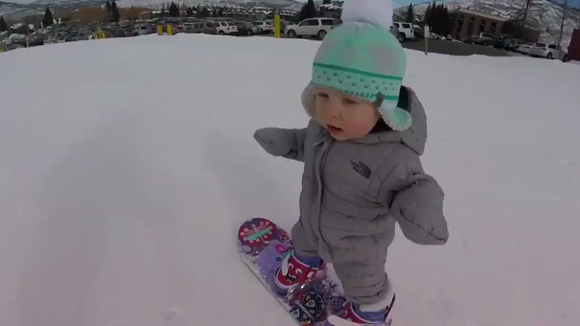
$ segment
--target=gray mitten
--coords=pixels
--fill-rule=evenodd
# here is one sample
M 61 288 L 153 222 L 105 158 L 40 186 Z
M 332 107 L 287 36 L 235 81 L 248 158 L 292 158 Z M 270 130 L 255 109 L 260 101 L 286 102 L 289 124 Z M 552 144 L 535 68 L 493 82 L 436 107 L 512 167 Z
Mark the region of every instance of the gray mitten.
M 261 146 L 270 154 L 274 156 L 283 156 L 290 153 L 291 151 L 295 150 L 296 145 L 296 141 L 295 132 L 292 130 L 277 128 L 263 128 L 255 131 L 254 137 Z

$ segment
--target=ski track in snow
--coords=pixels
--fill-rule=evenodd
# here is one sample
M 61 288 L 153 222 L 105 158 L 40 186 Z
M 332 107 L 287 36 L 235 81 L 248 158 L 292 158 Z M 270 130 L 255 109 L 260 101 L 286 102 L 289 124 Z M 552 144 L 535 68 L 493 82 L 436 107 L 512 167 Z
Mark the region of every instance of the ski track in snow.
M 297 218 L 301 164 L 268 156 L 251 137 L 255 129 L 268 126 L 303 127 L 308 122 L 298 96 L 310 76 L 310 63 L 319 43 L 311 41 L 181 35 L 166 37 L 155 36 L 70 43 L 14 51 L 0 55 L 0 146 L 0 326 L 183 326 L 224 324 L 295 326 L 294 322 L 246 268 L 237 255 L 235 233 L 243 219 L 264 215 L 289 229 Z M 397 289 L 396 326 L 488 326 L 543 325 L 576 326 L 580 317 L 578 238 L 580 208 L 579 93 L 577 89 L 580 66 L 528 58 L 454 57 L 406 50 L 409 66 L 404 84 L 415 88 L 428 113 L 429 139 L 423 162 L 426 170 L 437 178 L 446 192 L 445 210 L 451 233 L 450 243 L 441 247 L 422 247 L 408 242 L 399 231 L 389 254 L 387 268 Z

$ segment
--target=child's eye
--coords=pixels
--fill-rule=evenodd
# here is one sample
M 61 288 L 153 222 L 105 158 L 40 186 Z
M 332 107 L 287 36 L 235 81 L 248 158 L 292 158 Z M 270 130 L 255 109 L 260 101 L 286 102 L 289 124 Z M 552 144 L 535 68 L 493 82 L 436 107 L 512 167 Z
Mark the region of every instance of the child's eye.
M 325 98 L 329 98 L 329 95 L 326 93 L 321 92 L 317 93 L 317 96 L 320 97 Z
M 345 98 L 344 97 L 343 102 L 346 104 L 351 105 L 359 103 L 357 102 L 347 98 Z

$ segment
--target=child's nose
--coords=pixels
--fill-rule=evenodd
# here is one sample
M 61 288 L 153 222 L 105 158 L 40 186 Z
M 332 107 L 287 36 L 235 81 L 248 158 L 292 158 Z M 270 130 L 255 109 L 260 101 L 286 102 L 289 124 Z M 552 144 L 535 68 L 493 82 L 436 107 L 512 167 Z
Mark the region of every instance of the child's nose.
M 331 118 L 340 118 L 342 115 L 342 110 L 339 105 L 333 104 L 332 104 L 328 106 L 327 111 L 328 113 Z

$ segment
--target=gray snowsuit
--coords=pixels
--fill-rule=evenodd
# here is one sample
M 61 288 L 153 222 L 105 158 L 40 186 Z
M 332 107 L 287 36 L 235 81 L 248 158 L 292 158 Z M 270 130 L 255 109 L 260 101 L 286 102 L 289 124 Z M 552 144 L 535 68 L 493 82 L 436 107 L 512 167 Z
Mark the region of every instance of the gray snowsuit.
M 398 222 L 404 235 L 413 242 L 426 245 L 447 243 L 448 235 L 447 224 L 443 212 L 444 193 L 434 178 L 425 173 L 419 158 L 423 153 L 427 137 L 425 112 L 414 92 L 407 87 L 408 110 L 413 116 L 413 125 L 404 132 L 387 131 L 370 134 L 359 140 L 335 141 L 313 118 L 305 129 L 264 128 L 257 131 L 254 136 L 269 154 L 305 162 L 300 197 L 300 219 L 293 227 L 291 236 L 296 249 L 307 255 L 317 255 L 327 262 L 332 263 L 349 299 L 362 304 L 371 304 L 382 300 L 388 289 L 388 281 L 385 271 L 387 251 L 395 236 L 395 222 Z

